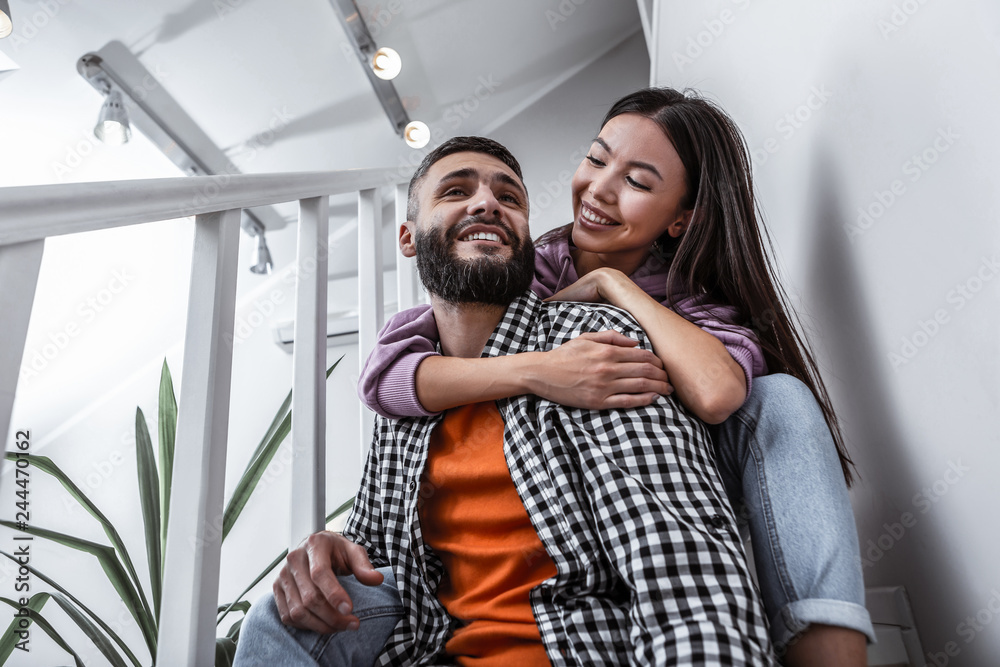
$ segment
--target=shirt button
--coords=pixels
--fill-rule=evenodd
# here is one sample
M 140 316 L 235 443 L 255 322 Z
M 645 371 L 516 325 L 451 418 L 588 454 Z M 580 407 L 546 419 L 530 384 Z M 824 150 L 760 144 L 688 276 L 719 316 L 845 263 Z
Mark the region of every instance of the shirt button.
M 727 526 L 726 520 L 720 515 L 713 515 L 709 520 L 709 524 L 710 528 L 713 532 L 718 531 L 724 530 Z
M 417 485 L 415 481 L 411 480 L 408 485 L 408 488 L 411 492 L 415 490 Z

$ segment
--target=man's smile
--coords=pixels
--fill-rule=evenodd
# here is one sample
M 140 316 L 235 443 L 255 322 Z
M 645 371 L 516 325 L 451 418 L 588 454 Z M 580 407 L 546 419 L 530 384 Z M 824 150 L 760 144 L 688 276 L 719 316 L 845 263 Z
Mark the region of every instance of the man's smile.
M 509 245 L 509 239 L 507 231 L 501 226 L 497 225 L 481 223 L 473 223 L 461 229 L 457 236 L 457 241 L 461 242 L 482 241 L 492 242 L 504 245 Z

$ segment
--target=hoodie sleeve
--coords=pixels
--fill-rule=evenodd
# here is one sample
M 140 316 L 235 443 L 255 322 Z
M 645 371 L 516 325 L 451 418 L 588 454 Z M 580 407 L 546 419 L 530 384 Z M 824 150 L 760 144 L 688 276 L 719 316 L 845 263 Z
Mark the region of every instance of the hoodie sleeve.
M 416 368 L 427 357 L 437 354 L 438 332 L 432 309 L 425 304 L 394 314 L 380 331 L 376 345 L 366 361 L 358 385 L 358 395 L 364 404 L 378 414 L 391 419 L 406 417 L 427 416 L 437 414 L 425 410 L 417 398 L 415 383 Z
M 704 295 L 694 297 L 686 297 L 674 304 L 673 310 L 721 341 L 733 358 L 742 368 L 746 376 L 747 394 L 751 392 L 752 378 L 766 374 L 767 370 L 763 352 L 756 335 L 751 329 L 735 324 L 736 312 L 734 307 L 708 303 Z

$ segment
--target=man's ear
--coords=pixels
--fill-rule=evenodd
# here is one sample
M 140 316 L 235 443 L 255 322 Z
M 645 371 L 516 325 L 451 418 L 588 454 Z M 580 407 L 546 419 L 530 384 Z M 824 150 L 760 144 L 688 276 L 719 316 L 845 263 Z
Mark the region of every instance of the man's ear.
M 404 257 L 415 257 L 415 223 L 411 221 L 406 221 L 400 226 L 399 233 L 399 246 Z
M 683 212 L 679 218 L 669 225 L 666 231 L 671 237 L 676 238 L 680 237 L 686 230 L 690 224 L 693 214 L 693 209 Z

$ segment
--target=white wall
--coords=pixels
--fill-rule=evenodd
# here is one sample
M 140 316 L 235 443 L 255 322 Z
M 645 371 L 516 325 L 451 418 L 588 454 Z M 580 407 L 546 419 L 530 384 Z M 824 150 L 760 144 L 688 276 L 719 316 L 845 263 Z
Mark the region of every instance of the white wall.
M 853 491 L 867 585 L 905 584 L 912 601 L 929 664 L 1000 665 L 1000 568 L 996 566 L 1000 540 L 994 517 L 1000 503 L 998 429 L 998 288 L 1000 284 L 1000 228 L 996 221 L 1000 193 L 995 186 L 1000 139 L 995 110 L 1000 103 L 1000 7 L 987 1 L 845 0 L 808 3 L 714 0 L 700 3 L 659 3 L 659 53 L 653 74 L 660 85 L 697 88 L 720 102 L 740 123 L 753 150 L 758 192 L 787 274 L 787 284 L 799 302 L 862 479 Z
M 527 109 L 496 129 L 491 135 L 509 148 L 521 163 L 530 200 L 530 224 L 534 237 L 572 220 L 569 182 L 599 130 L 600 121 L 613 102 L 624 95 L 649 84 L 649 59 L 642 33 L 636 31 L 632 36 L 603 57 L 578 73 Z

